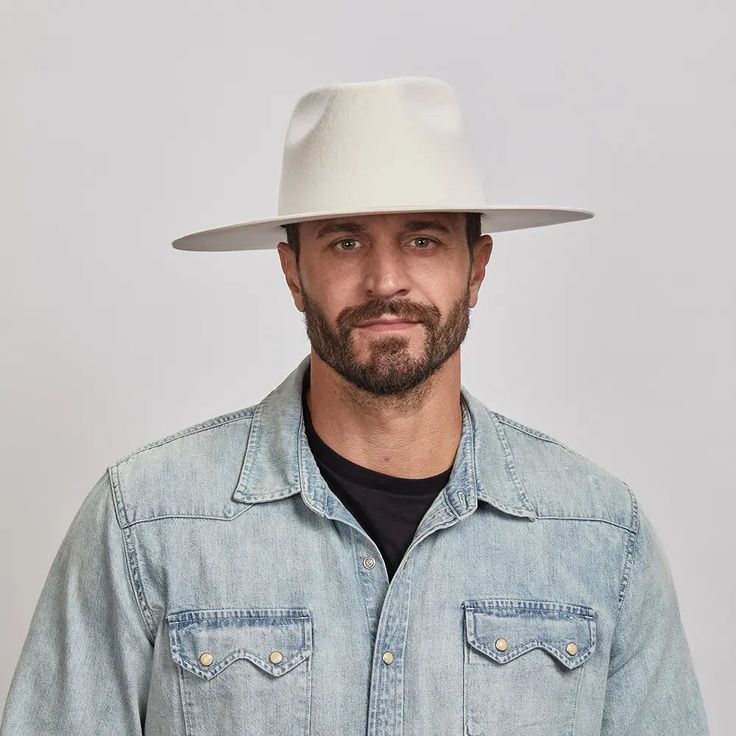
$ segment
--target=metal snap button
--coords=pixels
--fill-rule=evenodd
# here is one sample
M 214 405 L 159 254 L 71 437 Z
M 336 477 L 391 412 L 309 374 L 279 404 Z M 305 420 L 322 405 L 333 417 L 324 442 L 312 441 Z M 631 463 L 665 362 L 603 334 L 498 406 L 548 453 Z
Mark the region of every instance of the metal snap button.
M 503 638 L 498 638 L 495 642 L 496 649 L 500 651 L 506 651 L 508 647 L 508 641 Z
M 576 644 L 573 642 L 571 642 L 567 644 L 566 649 L 567 653 L 571 656 L 573 656 L 578 653 L 578 648 Z
M 394 655 L 391 651 L 387 651 L 383 653 L 382 657 L 383 661 L 387 664 L 391 664 L 394 660 Z
M 363 564 L 366 569 L 371 569 L 375 566 L 376 562 L 374 558 L 372 556 L 368 556 L 363 559 Z
M 270 654 L 269 659 L 273 664 L 279 664 L 283 660 L 283 656 L 280 651 L 276 650 Z
M 201 653 L 199 657 L 199 661 L 203 666 L 208 667 L 211 665 L 214 660 L 214 656 L 208 651 L 204 651 L 206 652 Z

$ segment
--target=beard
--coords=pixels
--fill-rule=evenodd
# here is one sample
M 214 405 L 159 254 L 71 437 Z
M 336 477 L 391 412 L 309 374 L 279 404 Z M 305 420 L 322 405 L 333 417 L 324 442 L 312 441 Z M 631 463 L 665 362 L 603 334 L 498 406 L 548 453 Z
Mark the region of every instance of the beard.
M 437 307 L 405 300 L 376 299 L 356 307 L 345 308 L 339 315 L 334 329 L 319 305 L 303 290 L 305 324 L 308 338 L 313 348 L 320 358 L 347 381 L 366 392 L 378 396 L 402 395 L 421 385 L 459 349 L 466 335 L 469 325 L 469 287 L 453 304 L 443 322 Z M 420 322 L 426 334 L 421 355 L 415 358 L 410 351 L 410 338 L 399 334 L 387 334 L 383 336 L 374 336 L 368 341 L 369 359 L 364 363 L 359 361 L 356 354 L 353 336 L 357 324 L 366 320 L 379 318 L 387 314 Z

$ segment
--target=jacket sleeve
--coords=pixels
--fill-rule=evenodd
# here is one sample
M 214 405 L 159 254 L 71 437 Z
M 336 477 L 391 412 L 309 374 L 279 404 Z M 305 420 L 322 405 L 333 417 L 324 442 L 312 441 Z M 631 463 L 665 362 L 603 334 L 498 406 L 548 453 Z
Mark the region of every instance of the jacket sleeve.
M 123 534 L 117 520 L 110 479 L 107 471 L 96 483 L 80 506 L 54 558 L 35 609 L 11 682 L 0 727 L 0 736 L 132 736 L 142 734 L 153 646 L 134 593 Z
M 633 540 L 627 575 L 629 580 L 614 632 L 601 730 L 601 736 L 706 736 L 709 732 L 703 702 L 681 618 L 678 601 L 669 564 L 658 536 L 651 522 L 639 507 L 639 529 Z

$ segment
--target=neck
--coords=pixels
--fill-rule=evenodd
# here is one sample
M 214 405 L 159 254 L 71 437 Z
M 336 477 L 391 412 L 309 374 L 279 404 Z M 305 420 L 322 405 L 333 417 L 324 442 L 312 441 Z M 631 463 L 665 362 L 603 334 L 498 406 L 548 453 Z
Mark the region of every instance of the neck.
M 377 396 L 366 392 L 349 383 L 311 350 L 310 383 L 305 396 L 314 428 L 323 441 L 339 454 L 357 464 L 379 472 L 404 478 L 424 478 L 442 473 L 452 465 L 462 433 L 462 412 L 460 396 L 460 354 L 459 350 L 426 381 L 410 392 L 399 396 Z

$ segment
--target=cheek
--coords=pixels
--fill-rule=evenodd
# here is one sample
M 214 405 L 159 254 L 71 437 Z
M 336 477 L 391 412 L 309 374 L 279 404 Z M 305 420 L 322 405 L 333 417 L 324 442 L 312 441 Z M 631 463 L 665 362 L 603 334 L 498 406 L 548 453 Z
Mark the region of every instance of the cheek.
M 331 288 L 327 283 L 317 288 L 305 285 L 305 290 L 309 298 L 319 309 L 330 324 L 334 326 L 340 313 L 345 307 L 354 304 L 349 299 L 348 295 L 343 293 L 343 289 L 335 286 Z
M 447 269 L 446 271 L 434 274 L 434 282 L 427 284 L 426 291 L 427 296 L 444 312 L 458 300 L 467 293 L 468 287 L 468 275 L 466 271 L 454 270 Z
M 469 260 L 467 254 L 455 252 L 446 253 L 434 259 L 428 259 L 425 263 L 419 264 L 416 271 L 418 284 L 426 286 L 439 294 L 455 294 L 466 287 L 468 280 L 470 268 Z

